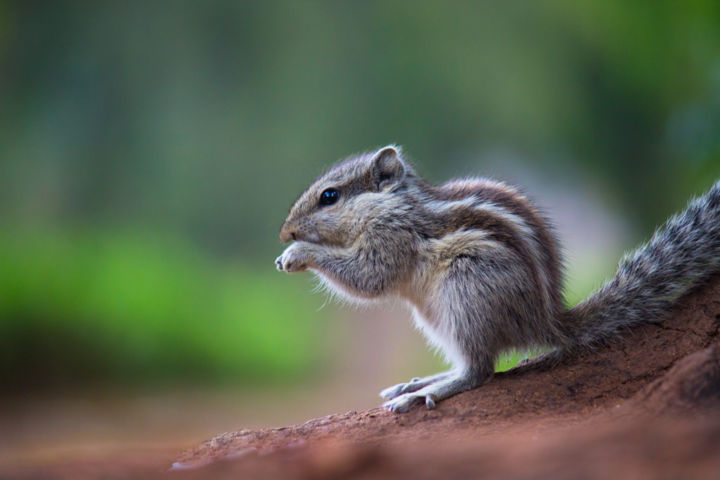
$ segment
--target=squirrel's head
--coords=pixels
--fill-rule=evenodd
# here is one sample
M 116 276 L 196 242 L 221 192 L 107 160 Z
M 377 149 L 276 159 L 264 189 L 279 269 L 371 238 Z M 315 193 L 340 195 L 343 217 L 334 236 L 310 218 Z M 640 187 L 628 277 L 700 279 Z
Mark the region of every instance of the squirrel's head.
M 284 242 L 300 240 L 316 243 L 346 246 L 354 240 L 365 225 L 364 220 L 389 197 L 402 190 L 409 178 L 414 177 L 412 169 L 401 157 L 399 147 L 387 146 L 375 152 L 356 155 L 337 164 L 320 177 L 303 193 L 293 206 L 280 231 L 280 239 Z

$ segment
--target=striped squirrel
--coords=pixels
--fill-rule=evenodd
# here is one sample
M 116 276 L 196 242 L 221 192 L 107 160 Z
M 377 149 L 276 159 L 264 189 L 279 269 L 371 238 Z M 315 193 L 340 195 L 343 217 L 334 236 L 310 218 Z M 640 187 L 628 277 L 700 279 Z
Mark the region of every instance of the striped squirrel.
M 704 196 L 691 202 L 684 212 L 669 219 L 646 244 L 621 259 L 616 277 L 587 299 L 569 310 L 564 306 L 562 292 L 562 267 L 558 243 L 547 221 L 527 198 L 509 185 L 483 178 L 460 179 L 434 186 L 421 179 L 396 146 L 387 146 L 377 151 L 353 156 L 335 165 L 311 185 L 294 204 L 279 234 L 282 242 L 293 242 L 276 261 L 277 269 L 290 273 L 311 270 L 333 291 L 350 299 L 369 300 L 381 297 L 400 297 L 412 308 L 414 320 L 431 345 L 440 350 L 452 366 L 449 371 L 389 387 L 379 394 L 388 400 L 382 405 L 393 412 L 405 412 L 417 402 L 433 409 L 436 402 L 485 383 L 492 377 L 497 356 L 504 350 L 551 347 L 551 363 L 620 333 L 631 325 L 663 321 L 674 301 L 720 268 L 720 181 Z

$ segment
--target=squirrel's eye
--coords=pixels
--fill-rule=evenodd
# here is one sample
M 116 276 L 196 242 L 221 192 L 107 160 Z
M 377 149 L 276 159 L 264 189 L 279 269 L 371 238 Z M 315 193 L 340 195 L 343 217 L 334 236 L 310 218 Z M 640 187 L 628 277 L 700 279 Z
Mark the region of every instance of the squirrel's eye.
M 336 189 L 332 188 L 328 188 L 321 193 L 319 202 L 321 206 L 327 206 L 336 203 L 340 196 L 340 192 Z

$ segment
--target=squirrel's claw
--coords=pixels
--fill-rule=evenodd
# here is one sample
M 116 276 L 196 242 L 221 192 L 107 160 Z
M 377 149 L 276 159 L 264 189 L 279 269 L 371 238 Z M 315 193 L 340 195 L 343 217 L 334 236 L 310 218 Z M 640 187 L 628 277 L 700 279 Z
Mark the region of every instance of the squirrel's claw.
M 424 400 L 424 396 L 413 393 L 408 393 L 395 398 L 395 399 L 383 403 L 382 407 L 385 409 L 394 413 L 407 413 L 413 405 L 420 404 Z
M 425 403 L 427 409 L 434 409 L 436 406 L 435 396 L 430 393 L 424 395 L 411 392 L 400 396 L 383 404 L 383 408 L 394 413 L 407 413 L 411 407 L 417 404 Z

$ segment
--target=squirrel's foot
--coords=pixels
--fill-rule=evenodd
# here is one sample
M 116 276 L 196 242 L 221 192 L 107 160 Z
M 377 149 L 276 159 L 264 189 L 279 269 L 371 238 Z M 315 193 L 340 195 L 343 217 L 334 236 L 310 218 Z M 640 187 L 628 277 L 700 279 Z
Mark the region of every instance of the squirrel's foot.
M 410 382 L 398 384 L 387 388 L 381 391 L 379 395 L 381 397 L 389 400 L 397 397 L 403 394 L 417 391 L 433 383 L 448 377 L 451 372 L 444 372 L 437 374 L 420 378 L 417 377 L 410 380 Z
M 406 393 L 386 402 L 382 405 L 384 409 L 397 413 L 407 413 L 413 405 L 424 403 L 428 409 L 432 409 L 436 407 L 436 402 L 473 388 L 483 383 L 485 379 L 479 379 L 473 376 L 465 374 L 452 375 L 448 374 L 447 378 L 435 382 L 414 392 Z

